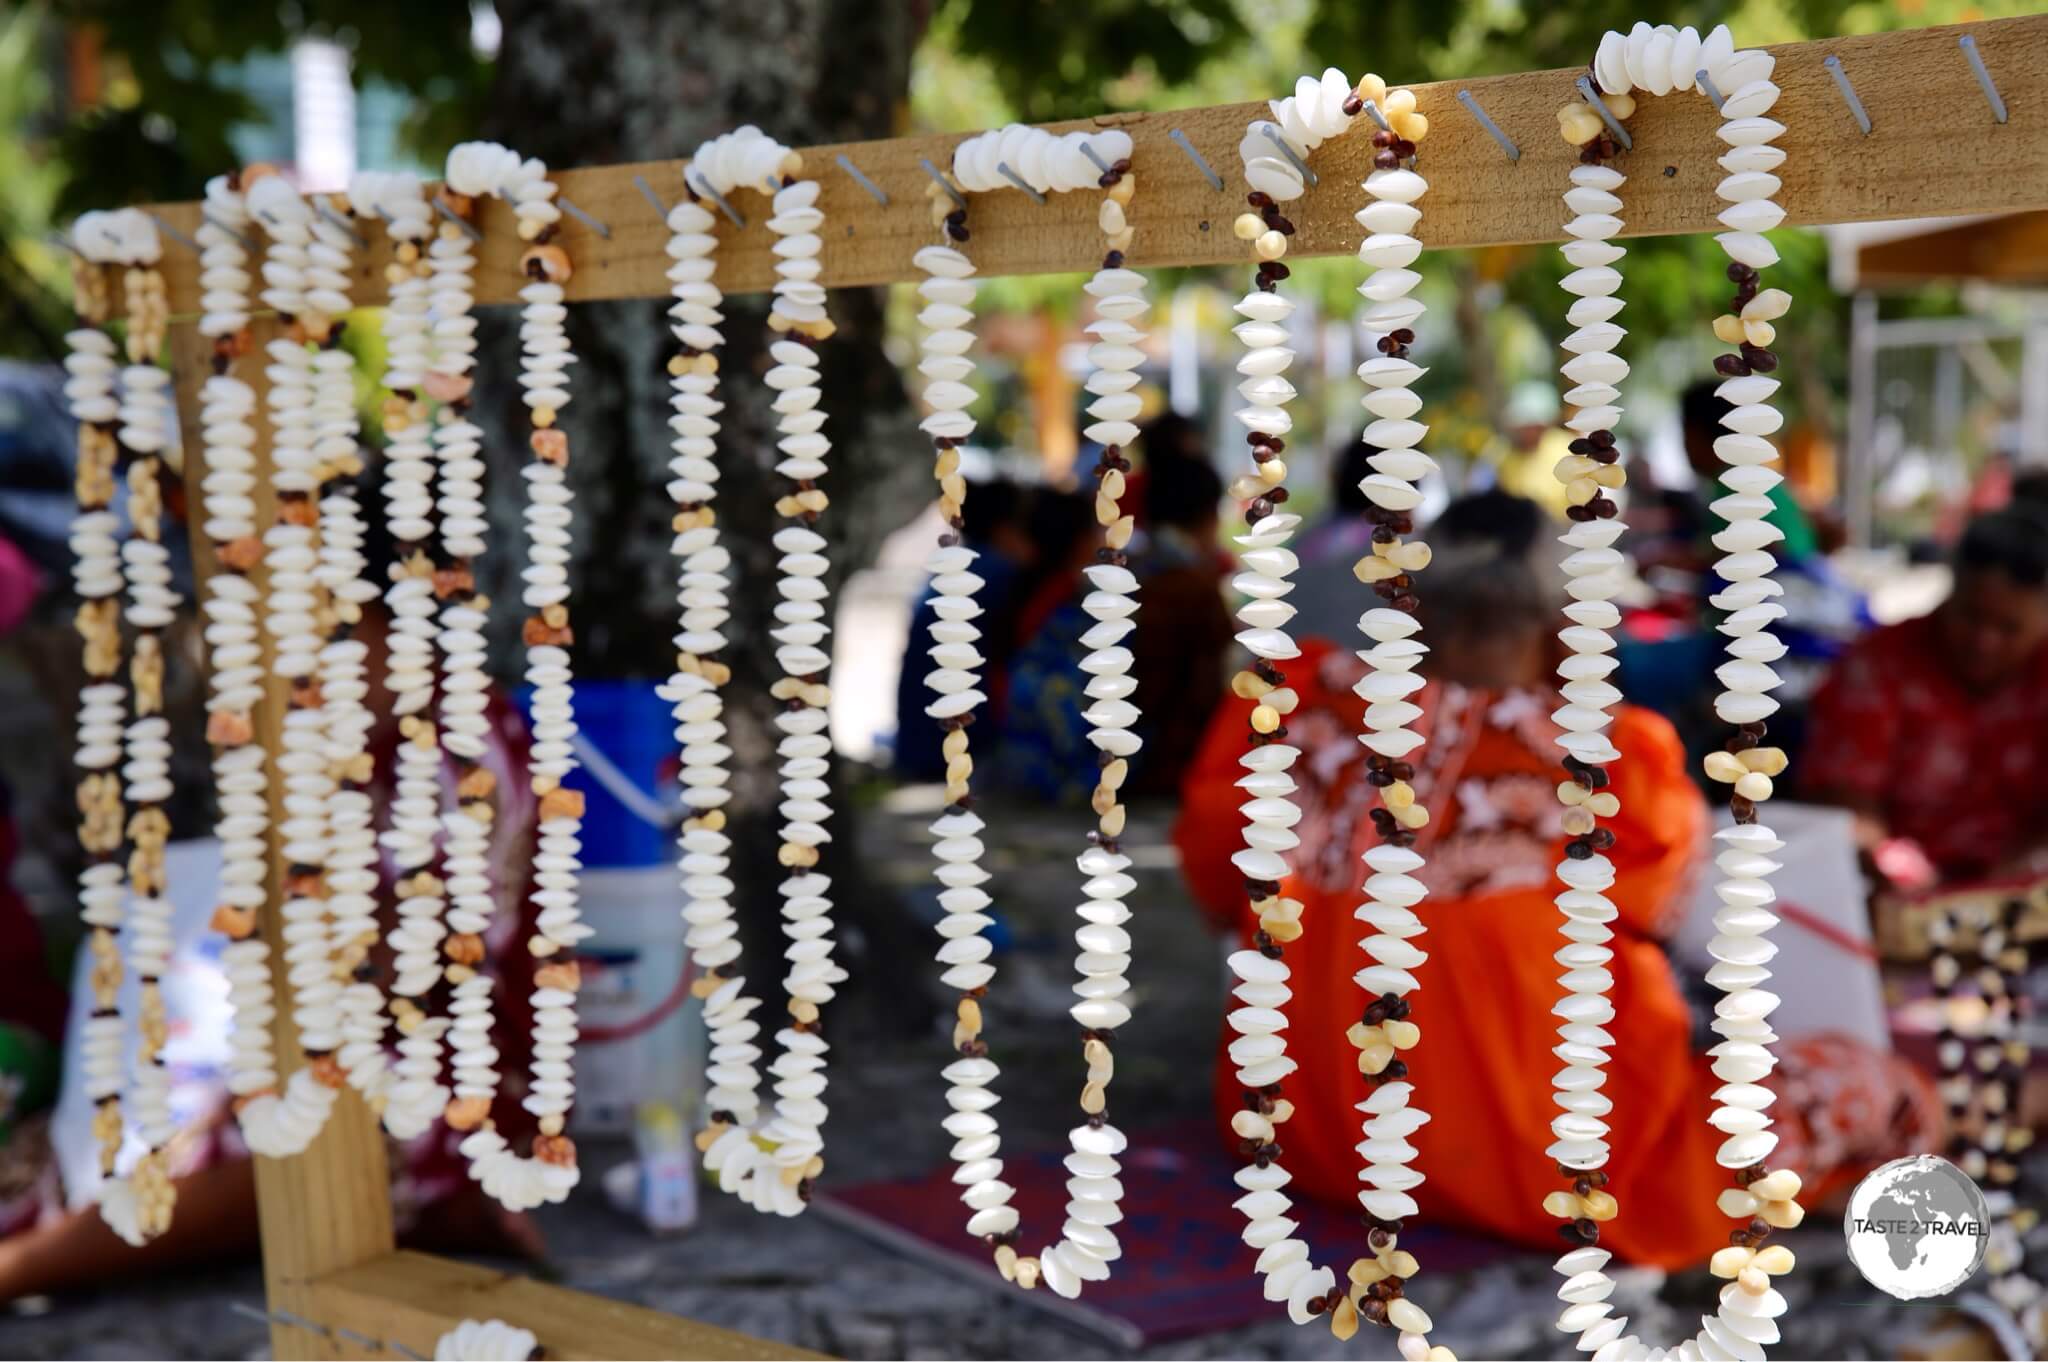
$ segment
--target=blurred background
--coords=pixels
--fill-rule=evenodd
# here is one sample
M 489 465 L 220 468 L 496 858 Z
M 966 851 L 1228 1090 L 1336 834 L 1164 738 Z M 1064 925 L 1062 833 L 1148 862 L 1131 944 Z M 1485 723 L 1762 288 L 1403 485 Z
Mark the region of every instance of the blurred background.
M 207 177 L 266 161 L 310 193 L 342 191 L 356 169 L 410 168 L 435 178 L 449 146 L 473 136 L 498 139 L 555 167 L 680 157 L 717 132 L 751 121 L 791 146 L 1270 97 L 1307 69 L 1372 67 L 1394 84 L 1584 63 L 1601 33 L 1639 21 L 1730 25 L 1744 46 L 2038 12 L 2017 0 L 1497 1 L 1379 6 L 1337 0 L 8 0 L 0 5 L 0 777 L 10 878 L 32 933 L 2 938 L 23 978 L 64 981 L 76 940 L 69 735 L 79 677 L 67 593 L 73 426 L 62 407 L 63 333 L 72 325 L 63 231 L 85 209 L 198 198 Z M 854 984 L 847 991 L 835 1172 L 852 1185 L 832 1225 L 756 1224 L 715 1195 L 698 1213 L 684 1133 L 696 1123 L 703 1041 L 688 1003 L 671 871 L 676 759 L 655 687 L 671 667 L 664 365 L 671 346 L 657 301 L 581 305 L 573 322 L 579 711 L 593 819 L 592 975 L 578 1136 L 608 1153 L 587 1198 L 538 1224 L 464 1226 L 458 1247 L 541 1258 L 575 1283 L 847 1356 L 1296 1355 L 1333 1346 L 1324 1331 L 1276 1332 L 1256 1301 L 1206 1314 L 1188 1299 L 1191 1244 L 1241 1289 L 1250 1261 L 1233 1240 L 1155 1227 L 1158 1269 L 1097 1312 L 1050 1313 L 986 1291 L 950 1259 L 958 1245 L 849 1258 L 847 1234 L 889 1226 L 915 1240 L 920 1196 L 947 1206 L 936 1070 L 944 1062 L 946 1008 L 927 959 L 937 914 L 923 825 L 942 802 L 923 708 L 923 560 L 940 527 L 915 425 L 916 298 L 910 289 L 834 295 L 839 334 L 824 348 L 837 591 L 833 738 L 844 814 L 832 851 Z M 1930 922 L 1979 912 L 1996 949 L 2048 934 L 2048 214 L 1780 232 L 1768 282 L 1795 297 L 1778 328 L 1787 619 L 1783 721 L 1772 720 L 1814 813 L 1803 885 L 1814 1032 L 1842 1030 L 1933 1080 L 1942 1044 L 1973 1027 L 2024 1042 L 2025 998 L 2042 990 L 2036 948 L 2010 970 L 2006 993 L 1961 1004 L 1926 980 Z M 1082 738 L 1073 665 L 1079 565 L 1090 560 L 1083 274 L 989 280 L 982 293 L 971 538 L 1001 565 L 991 652 L 999 707 L 975 733 L 1000 782 L 994 862 L 1018 1145 L 1057 1143 L 1073 1060 L 1064 1021 L 1070 856 L 1081 847 L 1094 756 Z M 1223 1146 L 1211 1134 L 1206 1056 L 1221 1023 L 1220 944 L 1237 925 L 1207 900 L 1191 839 L 1205 751 L 1238 723 L 1225 692 L 1231 657 L 1230 534 L 1241 529 L 1232 307 L 1243 271 L 1165 270 L 1153 275 L 1146 430 L 1133 483 L 1149 596 L 1151 758 L 1128 839 L 1142 876 L 1141 996 L 1121 1098 L 1164 1131 L 1159 1176 L 1197 1177 Z M 1713 716 L 1711 394 L 1723 258 L 1708 237 L 1630 242 L 1627 547 L 1634 568 L 1617 680 L 1687 758 L 1669 774 L 1713 818 L 1726 790 L 1685 774 L 1727 736 Z M 1545 525 L 1564 510 L 1551 468 L 1569 440 L 1555 370 L 1566 266 L 1549 245 L 1433 252 L 1420 265 L 1427 449 L 1441 465 L 1419 518 L 1477 505 L 1514 574 L 1528 537 L 1500 531 L 1530 504 Z M 164 1287 L 56 1280 L 20 1268 L 34 1241 L 0 1239 L 0 1348 L 25 1354 L 211 1356 L 260 1348 L 263 1327 L 224 1310 L 256 1296 L 245 1234 L 208 1246 L 230 1265 Z M 1348 257 L 1290 262 L 1299 390 L 1288 458 L 1299 509 L 1334 554 L 1361 525 L 1357 367 L 1378 339 L 1353 321 L 1359 265 Z M 1800 1290 L 1805 1354 L 2020 1355 L 2039 1305 L 1985 1295 L 1982 1315 L 1900 1312 L 1842 1262 L 1838 1236 Z M 22 1027 L 18 1083 L 0 1082 L 0 1231 L 48 1229 L 77 1187 L 63 1184 L 60 1029 Z M 1446 1247 L 1449 1328 L 1475 1355 L 1549 1355 L 1552 1304 L 1528 1256 L 1475 1225 L 1472 1248 Z M 1888 634 L 1889 626 L 1956 629 L 1957 572 L 2013 589 L 2001 659 L 1917 711 L 1866 712 L 1867 689 L 1901 678 L 1884 660 L 1963 635 Z M 733 472 L 724 486 L 739 575 L 761 583 L 774 568 L 767 546 L 771 425 L 758 386 L 728 385 Z M 513 324 L 487 319 L 478 411 L 493 436 L 493 508 L 503 526 L 517 516 Z M 210 826 L 196 630 L 186 621 L 177 833 L 202 846 Z M 204 1123 L 221 1028 L 209 946 L 194 931 L 188 994 L 193 1019 L 183 1070 L 194 1123 Z M 1711 1284 L 1651 1264 L 1628 1281 L 1646 1321 L 1681 1317 Z M 1960 773 L 1894 808 L 1889 788 L 1915 736 L 1947 744 Z M 1993 839 L 1960 849 L 1940 844 L 1952 796 L 2004 801 L 2009 817 Z M 1684 970 L 1695 878 L 1660 884 L 1646 914 Z M 1978 1147 L 1984 1120 L 1966 1111 L 1856 1150 Z M 360 360 L 365 445 L 379 444 L 377 328 L 366 316 L 347 331 Z M 762 364 L 762 299 L 732 299 L 729 373 Z M 744 677 L 767 675 L 765 591 L 740 604 L 735 633 Z M 2002 1061 L 2016 1108 L 2039 1121 L 2042 1077 L 2030 1059 Z M 509 534 L 480 567 L 481 586 L 504 598 L 523 564 Z M 1457 793 L 1463 819 L 1514 826 L 1514 808 L 1482 800 L 1483 771 Z M 773 784 L 744 778 L 741 808 L 770 846 Z M 509 689 L 519 673 L 517 623 L 498 620 L 493 668 Z M 1987 752 L 2011 757 L 1999 785 L 1972 783 Z M 1531 816 L 1538 857 L 1555 857 L 1556 830 Z M 766 696 L 752 707 L 753 746 L 766 754 Z M 749 930 L 775 951 L 772 912 Z

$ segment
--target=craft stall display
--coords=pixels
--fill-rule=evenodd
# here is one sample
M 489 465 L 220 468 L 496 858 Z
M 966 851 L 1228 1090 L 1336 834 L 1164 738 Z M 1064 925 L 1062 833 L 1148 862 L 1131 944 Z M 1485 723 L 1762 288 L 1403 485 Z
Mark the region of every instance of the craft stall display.
M 792 1355 L 786 1349 L 394 1248 L 378 1124 L 406 1138 L 441 1118 L 460 1131 L 471 1177 L 514 1210 L 562 1200 L 578 1184 L 569 1126 L 577 1029 L 581 799 L 562 783 L 573 768 L 575 526 L 561 419 L 574 362 L 566 310 L 605 297 L 666 297 L 676 347 L 669 368 L 677 669 L 664 688 L 681 754 L 684 820 L 676 847 L 688 946 L 712 1048 L 701 1150 L 718 1185 L 760 1212 L 794 1216 L 824 1171 L 828 1049 L 822 1011 L 848 975 L 837 961 L 830 884 L 828 418 L 818 348 L 834 334 L 828 290 L 913 282 L 940 513 L 927 713 L 944 730 L 945 806 L 934 823 L 940 982 L 955 994 L 943 1116 L 968 1230 L 989 1247 L 997 1275 L 1068 1298 L 1116 1270 L 1126 1135 L 1110 1121 L 1116 1033 L 1133 1019 L 1128 897 L 1135 887 L 1120 791 L 1140 743 L 1126 640 L 1143 594 L 1123 510 L 1149 310 L 1144 269 L 1256 262 L 1237 307 L 1239 410 L 1252 465 L 1229 488 L 1243 507 L 1238 640 L 1251 660 L 1230 682 L 1252 702 L 1235 859 L 1260 925 L 1251 947 L 1230 956 L 1246 1257 L 1295 1323 L 1383 1324 L 1405 1359 L 1449 1358 L 1405 1290 L 1421 1264 L 1399 1243 L 1421 1181 L 1407 1137 L 1431 1117 L 1414 969 L 1426 959 L 1416 613 L 1430 546 L 1412 535 L 1433 468 L 1411 355 L 1426 247 L 1564 239 L 1569 506 L 1555 1164 L 1563 1184 L 1541 1209 L 1561 1222 L 1559 1327 L 1596 1358 L 1760 1357 L 1786 1307 L 1773 1232 L 1798 1223 L 1798 1178 L 1769 1166 L 1771 855 L 1780 845 L 1760 816 L 1786 765 L 1767 741 L 1780 614 L 1766 519 L 1779 418 L 1773 324 L 1792 304 L 1762 274 L 1780 224 L 1884 218 L 1937 194 L 1951 212 L 2047 207 L 2048 127 L 2031 96 L 2048 80 L 2048 17 L 1739 51 L 1725 26 L 1606 34 L 1586 69 L 1393 88 L 1331 67 L 1271 103 L 796 150 L 745 126 L 705 141 L 688 160 L 557 172 L 494 143 L 456 147 L 442 183 L 358 174 L 344 194 L 305 194 L 264 166 L 213 179 L 200 203 L 81 217 L 66 396 L 80 425 L 74 534 L 86 685 L 78 717 L 80 891 L 94 964 L 87 1048 L 104 1211 L 136 1243 L 162 1232 L 174 1211 L 158 982 L 169 954 L 161 636 L 178 607 L 163 541 L 163 480 L 177 470 L 202 494 L 193 501 L 221 891 L 215 923 L 235 1011 L 229 1083 L 257 1161 L 277 1356 L 341 1356 L 354 1319 L 421 1356 Z M 1735 825 L 1718 836 L 1714 1123 L 1731 1245 L 1714 1255 L 1719 1307 L 1691 1340 L 1659 1349 L 1608 1304 L 1607 1051 L 1626 1022 L 1608 995 L 1624 234 L 1713 230 L 1730 262 L 1728 310 L 1711 322 L 1730 409 L 1716 447 L 1727 493 L 1717 714 L 1736 731 L 1705 773 L 1734 787 Z M 1083 720 L 1099 757 L 1075 931 L 1081 1081 L 1065 1222 L 1030 1253 L 1003 1175 L 986 998 L 997 984 L 969 727 L 985 700 L 975 551 L 962 542 L 978 277 L 1088 267 L 1087 434 L 1100 540 L 1086 569 Z M 1282 1143 L 1300 1102 L 1285 1041 L 1289 950 L 1333 949 L 1283 891 L 1299 810 L 1287 665 L 1291 302 L 1282 287 L 1298 255 L 1356 254 L 1371 353 L 1357 369 L 1376 450 L 1362 489 L 1372 550 L 1356 566 L 1376 843 L 1363 855 L 1361 1246 L 1341 1278 L 1292 1235 Z M 534 1059 L 524 1106 L 538 1133 L 519 1150 L 489 1120 L 500 1083 L 487 955 L 501 865 L 491 845 L 504 791 L 484 761 L 484 431 L 474 413 L 475 307 L 519 303 L 524 673 L 533 698 Z M 773 291 L 765 379 L 776 416 L 775 677 L 737 677 L 724 657 L 736 558 L 720 540 L 727 294 Z M 762 1102 L 762 989 L 746 987 L 739 946 L 726 720 L 732 685 L 762 685 L 776 702 L 778 914 L 787 940 L 772 1102 Z M 384 504 L 362 506 L 350 352 L 338 343 L 348 314 L 381 303 Z M 1977 172 L 1959 182 L 1925 155 L 1924 108 L 1983 111 Z M 373 681 L 391 695 L 402 732 L 381 836 L 367 744 Z M 375 600 L 393 621 L 386 675 L 374 679 L 352 627 Z M 396 565 L 371 581 L 363 548 L 380 514 Z M 397 868 L 395 917 L 379 941 L 377 863 Z M 1996 1183 L 2012 1148 L 2003 1126 L 1977 1155 Z

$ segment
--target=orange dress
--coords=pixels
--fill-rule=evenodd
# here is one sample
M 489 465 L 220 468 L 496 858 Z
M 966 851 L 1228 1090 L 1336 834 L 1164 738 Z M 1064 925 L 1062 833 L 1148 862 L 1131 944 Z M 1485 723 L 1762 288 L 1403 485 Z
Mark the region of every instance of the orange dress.
M 1414 786 L 1433 817 L 1420 842 L 1430 896 L 1417 909 L 1427 925 L 1414 1017 L 1423 1039 L 1407 1058 L 1428 1123 L 1411 1137 L 1425 1182 L 1413 1192 L 1423 1218 L 1537 1246 L 1563 1247 L 1540 1201 L 1562 1183 L 1550 1158 L 1554 1029 L 1560 938 L 1554 871 L 1563 844 L 1552 692 L 1481 693 L 1432 681 L 1422 693 Z M 1730 1223 L 1713 1203 L 1726 1178 L 1712 1157 L 1722 1137 L 1705 1123 L 1716 1081 L 1693 1046 L 1691 1017 L 1657 937 L 1682 914 L 1707 841 L 1708 811 L 1686 774 L 1682 745 L 1667 721 L 1644 710 L 1621 707 L 1610 732 L 1622 758 L 1609 768 L 1622 807 L 1615 830 L 1614 998 L 1610 1186 L 1621 1215 L 1602 1227 L 1601 1244 L 1631 1261 L 1669 1267 L 1696 1263 L 1725 1242 Z M 1376 841 L 1368 811 L 1378 799 L 1365 777 L 1361 702 L 1349 689 L 1364 670 L 1353 654 L 1310 639 L 1286 670 L 1303 703 L 1287 720 L 1303 812 L 1295 873 L 1282 891 L 1303 901 L 1305 935 L 1286 949 L 1292 972 L 1287 1051 L 1301 1066 L 1287 1084 L 1297 1112 L 1278 1134 L 1293 1190 L 1357 1210 L 1360 1117 L 1354 1108 L 1369 1092 L 1344 1033 L 1368 1000 L 1351 978 L 1368 960 L 1356 944 L 1367 932 L 1351 915 L 1362 899 L 1360 854 Z M 1247 936 L 1255 929 L 1231 854 L 1241 846 L 1238 779 L 1249 705 L 1234 700 L 1219 711 L 1188 780 L 1176 837 L 1189 885 L 1213 917 Z M 1241 1108 L 1241 1091 L 1219 1043 L 1215 1104 L 1220 1122 Z

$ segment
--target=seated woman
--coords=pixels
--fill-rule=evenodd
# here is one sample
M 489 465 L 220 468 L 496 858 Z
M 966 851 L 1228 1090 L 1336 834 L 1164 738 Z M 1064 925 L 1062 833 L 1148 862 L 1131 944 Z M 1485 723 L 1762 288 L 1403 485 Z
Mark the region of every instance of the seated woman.
M 1953 592 L 1932 614 L 1877 629 L 1851 647 L 1813 699 L 1801 782 L 1809 796 L 1856 812 L 1859 841 L 1882 873 L 1908 889 L 2048 869 L 2048 510 L 2018 504 L 1979 516 L 1967 528 L 1955 551 Z
M 1434 1117 L 1410 1138 L 1426 1180 L 1414 1193 L 1424 1220 L 1554 1248 L 1556 1223 L 1539 1209 L 1558 1177 L 1544 1150 L 1551 1140 L 1559 936 L 1554 869 L 1563 850 L 1552 646 L 1563 595 L 1537 506 L 1495 491 L 1453 503 L 1429 535 L 1438 557 L 1419 580 L 1427 654 L 1412 785 L 1432 816 L 1416 849 L 1427 855 L 1424 950 L 1414 1017 L 1423 1036 L 1412 1056 L 1418 1104 Z M 1610 732 L 1622 758 L 1609 767 L 1621 808 L 1614 830 L 1613 997 L 1621 1040 L 1611 1059 L 1611 1185 L 1622 1215 L 1602 1228 L 1602 1245 L 1640 1263 L 1694 1264 L 1725 1242 L 1730 1223 L 1713 1205 L 1727 1178 L 1713 1160 L 1723 1136 L 1705 1123 L 1717 1082 L 1697 1048 L 1695 1019 L 1660 942 L 1684 913 L 1706 842 L 1709 819 L 1670 724 L 1645 710 L 1622 706 Z M 1360 1169 L 1357 1103 L 1369 1095 L 1346 1032 L 1368 1002 L 1351 977 L 1365 963 L 1349 913 L 1362 901 L 1360 855 L 1373 841 L 1360 700 L 1351 690 L 1365 669 L 1345 645 L 1311 636 L 1286 671 L 1302 702 L 1287 720 L 1303 817 L 1285 894 L 1302 901 L 1310 949 L 1290 951 L 1289 1055 L 1300 1063 L 1293 1116 L 1279 1133 L 1294 1189 L 1354 1207 Z M 1245 935 L 1256 929 L 1231 855 L 1240 844 L 1238 761 L 1249 726 L 1245 702 L 1220 711 L 1188 784 L 1176 839 L 1191 888 L 1214 918 Z M 1864 1127 L 1829 1122 L 1831 1158 L 1872 1156 L 1890 1142 Z M 1799 1154 L 1802 1114 L 1788 1098 L 1772 1108 L 1785 1142 L 1777 1162 L 1817 1173 Z M 1215 1104 L 1222 1123 L 1244 1105 L 1232 1065 L 1219 1046 Z M 1860 1109 L 1888 1129 L 1896 1095 L 1887 1088 Z M 1882 1063 L 1857 1094 L 1893 1081 Z

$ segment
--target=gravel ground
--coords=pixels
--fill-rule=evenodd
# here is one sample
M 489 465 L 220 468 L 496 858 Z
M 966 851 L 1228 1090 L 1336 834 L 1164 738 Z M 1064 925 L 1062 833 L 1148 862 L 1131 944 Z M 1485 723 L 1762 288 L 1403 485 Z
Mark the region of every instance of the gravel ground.
M 584 1194 L 542 1216 L 551 1254 L 543 1272 L 562 1283 L 843 1357 L 1078 1358 L 1120 1355 L 1101 1340 L 1004 1295 L 952 1279 L 867 1244 L 813 1215 L 789 1222 L 764 1220 L 711 1193 L 697 1227 L 681 1237 L 653 1240 L 610 1210 L 587 1177 Z M 999 981 L 990 1021 L 1003 1046 L 1006 1136 L 1021 1148 L 1063 1138 L 1075 1083 L 1067 1000 L 1070 913 L 1079 819 L 1007 809 L 990 816 L 991 867 L 1016 942 Z M 1119 1037 L 1118 1105 L 1160 1122 L 1206 1111 L 1210 1039 L 1220 1024 L 1222 991 L 1189 983 L 1220 978 L 1217 947 L 1178 892 L 1160 811 L 1138 816 L 1126 845 L 1144 848 L 1134 922 L 1140 1021 Z M 252 1358 L 268 1356 L 265 1326 L 231 1313 L 230 1304 L 260 1302 L 260 1276 L 252 1266 L 135 1284 L 0 1315 L 0 1356 L 38 1358 Z M 946 1044 L 942 1036 L 890 1037 L 883 1009 L 870 1006 L 841 1031 L 833 1082 L 832 1178 L 850 1181 L 911 1174 L 943 1158 L 947 1138 L 928 1119 Z M 1887 1357 L 1905 1355 L 1941 1318 L 1938 1306 L 1895 1303 L 1864 1284 L 1846 1258 L 1833 1216 L 1815 1215 L 1815 1225 L 1790 1237 L 1802 1267 L 1791 1280 L 1784 1357 Z M 1437 1319 L 1438 1337 L 1464 1357 L 1556 1357 L 1554 1279 L 1541 1261 L 1516 1260 L 1464 1274 L 1423 1275 L 1416 1299 Z M 1341 1346 L 1322 1328 L 1295 1329 L 1281 1318 L 1144 1352 L 1157 1358 L 1392 1357 L 1392 1337 L 1374 1329 Z M 1676 1337 L 1712 1299 L 1712 1278 L 1638 1271 L 1624 1274 L 1616 1299 L 1648 1337 Z M 913 792 L 868 815 L 863 831 L 885 880 L 911 895 L 923 887 L 925 814 Z M 595 1165 L 625 1156 L 622 1147 L 590 1148 Z

